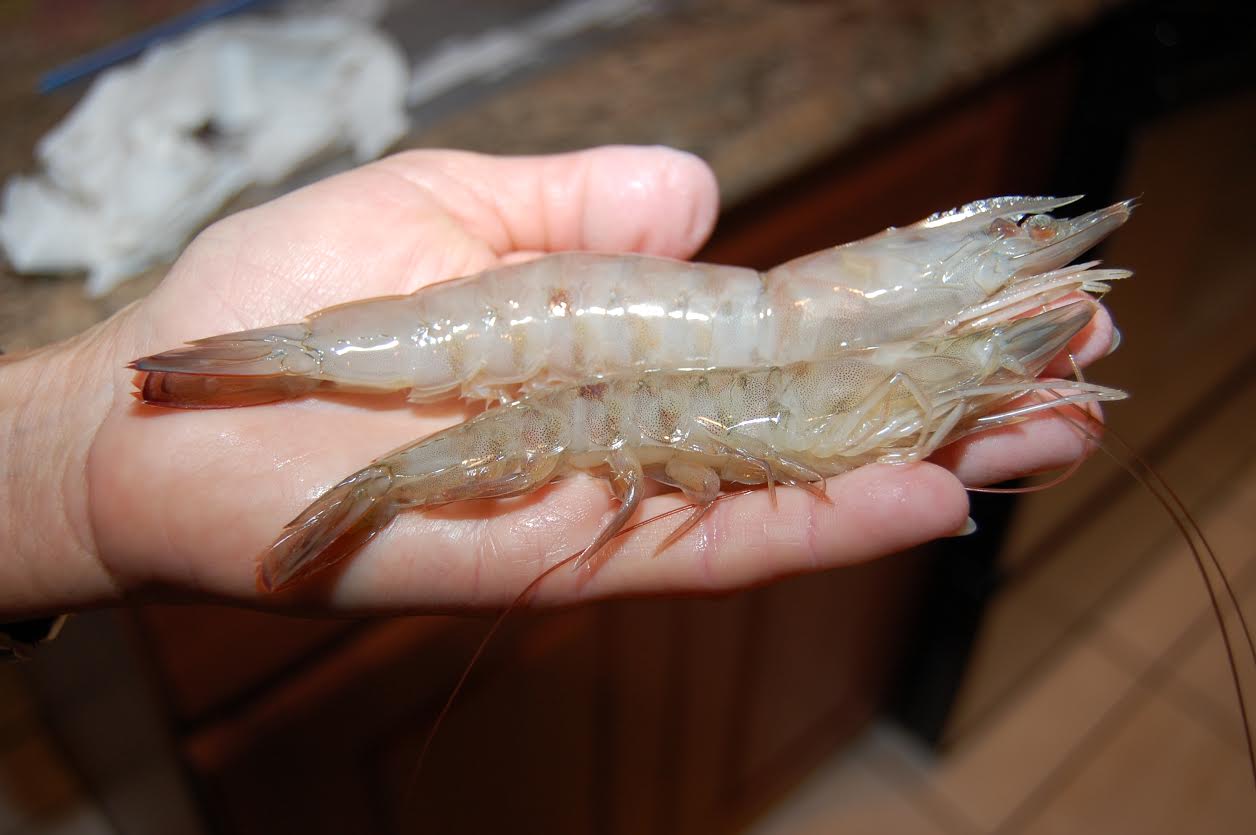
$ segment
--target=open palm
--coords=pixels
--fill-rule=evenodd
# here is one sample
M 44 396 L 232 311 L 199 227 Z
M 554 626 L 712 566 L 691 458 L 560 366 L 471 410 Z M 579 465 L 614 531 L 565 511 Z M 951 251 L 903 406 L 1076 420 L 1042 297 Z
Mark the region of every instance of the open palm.
M 217 223 L 194 241 L 156 292 L 113 322 L 105 361 L 111 386 L 105 413 L 88 451 L 86 489 L 93 551 L 122 595 L 142 597 L 173 596 L 340 611 L 447 609 L 503 603 L 546 567 L 587 545 L 614 504 L 605 485 L 584 477 L 558 482 L 529 497 L 403 514 L 359 554 L 313 582 L 276 595 L 261 594 L 254 583 L 257 559 L 287 521 L 330 485 L 389 450 L 466 418 L 461 403 L 414 407 L 401 396 L 316 396 L 266 406 L 212 411 L 166 410 L 136 403 L 126 362 L 200 337 L 300 319 L 313 310 L 351 299 L 412 292 L 427 284 L 544 252 L 579 249 L 691 257 L 711 230 L 718 204 L 713 177 L 696 158 L 663 149 L 609 148 L 560 156 L 505 159 L 442 151 L 405 153 L 325 181 Z M 1046 417 L 968 441 L 946 454 L 949 470 L 930 464 L 867 467 L 829 481 L 830 505 L 797 490 L 781 490 L 775 507 L 762 491 L 721 502 L 696 530 L 657 559 L 652 555 L 677 521 L 650 525 L 618 540 L 606 566 L 590 579 L 562 570 L 547 579 L 537 599 L 548 602 L 628 592 L 730 588 L 789 573 L 883 555 L 955 531 L 964 523 L 967 505 L 962 481 L 983 482 L 1066 463 L 1082 453 L 1083 444 L 1067 427 Z M 1083 362 L 1103 352 L 1111 335 L 1106 317 L 1099 317 L 1073 348 Z M 684 504 L 676 494 L 647 498 L 640 519 Z

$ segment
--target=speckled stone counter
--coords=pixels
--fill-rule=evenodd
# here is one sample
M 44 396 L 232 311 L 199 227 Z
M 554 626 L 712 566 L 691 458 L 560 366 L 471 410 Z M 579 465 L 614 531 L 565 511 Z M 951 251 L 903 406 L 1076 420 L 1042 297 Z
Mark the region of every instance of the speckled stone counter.
M 1059 39 L 1088 26 L 1122 0 L 925 0 L 826 2 L 798 0 L 700 0 L 634 24 L 593 53 L 504 87 L 484 100 L 432 124 L 420 124 L 402 145 L 409 147 L 452 147 L 499 153 L 542 153 L 606 143 L 661 143 L 690 150 L 704 157 L 717 172 L 725 206 L 732 206 L 838 152 L 867 134 L 995 75 Z M 101 299 L 84 299 L 78 277 L 25 277 L 0 266 L 0 345 L 10 350 L 37 346 L 81 331 L 151 290 L 165 269 L 150 270 Z M 30 168 L 32 144 L 73 104 L 72 96 L 37 97 L 30 91 L 33 73 L 11 73 L 0 98 L 6 129 L 0 137 L 0 176 Z M 28 64 L 35 49 L 23 42 Z

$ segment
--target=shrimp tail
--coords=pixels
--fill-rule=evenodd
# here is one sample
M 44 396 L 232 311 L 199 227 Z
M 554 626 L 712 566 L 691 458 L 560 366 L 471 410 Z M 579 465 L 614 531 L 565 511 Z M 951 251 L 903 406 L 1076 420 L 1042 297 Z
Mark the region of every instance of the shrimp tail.
M 519 408 L 502 407 L 388 453 L 329 489 L 290 522 L 262 557 L 258 571 L 258 587 L 268 591 L 292 585 L 360 550 L 403 509 L 428 509 L 456 502 L 503 498 L 530 492 L 553 479 L 562 460 L 561 443 L 542 426 L 532 429 L 548 438 L 538 450 L 519 445 L 521 426 L 528 418 Z M 640 492 L 635 470 L 618 480 L 635 491 L 620 500 L 634 506 Z M 491 456 L 483 453 L 487 448 L 495 448 Z
M 170 407 L 196 409 L 225 408 L 270 403 L 299 396 L 320 387 L 317 358 L 301 343 L 309 334 L 305 325 L 289 324 L 222 335 L 195 341 L 176 349 L 136 360 L 130 364 L 130 368 L 147 373 L 137 396 L 142 402 Z
M 297 580 L 331 565 L 362 547 L 397 514 L 400 506 L 390 498 L 394 475 L 387 466 L 373 465 L 353 474 L 325 493 L 288 524 L 263 557 L 258 572 L 258 587 L 268 592 L 288 586 Z

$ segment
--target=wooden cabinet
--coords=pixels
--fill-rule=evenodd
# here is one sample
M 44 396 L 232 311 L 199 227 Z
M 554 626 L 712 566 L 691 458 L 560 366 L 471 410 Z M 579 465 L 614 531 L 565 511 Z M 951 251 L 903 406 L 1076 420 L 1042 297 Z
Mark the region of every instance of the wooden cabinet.
M 458 832 L 513 831 L 548 833 L 722 831 L 740 823 L 876 712 L 910 624 L 925 555 L 913 553 L 719 599 L 613 601 L 559 613 L 518 615 L 499 632 L 440 728 L 421 769 L 416 770 L 426 734 L 488 624 L 488 619 L 404 618 L 353 626 L 304 663 L 264 686 L 250 688 L 192 717 L 177 731 L 179 752 L 195 781 L 214 829 L 230 833 Z M 192 610 L 147 612 L 148 628 L 158 628 L 163 616 L 188 617 Z M 217 652 L 240 655 L 242 646 L 218 646 Z M 279 631 L 303 623 L 277 620 Z

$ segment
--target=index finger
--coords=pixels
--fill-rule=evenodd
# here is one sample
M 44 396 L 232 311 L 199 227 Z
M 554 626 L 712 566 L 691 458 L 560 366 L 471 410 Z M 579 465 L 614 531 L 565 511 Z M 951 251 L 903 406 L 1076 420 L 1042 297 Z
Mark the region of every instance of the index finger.
M 591 250 L 609 252 L 630 252 L 688 258 L 704 243 L 713 228 L 718 210 L 718 187 L 711 169 L 695 155 L 665 147 L 608 146 L 581 151 L 545 156 L 496 157 L 457 151 L 418 151 L 400 154 L 377 163 L 381 167 L 393 171 L 427 192 L 468 231 L 487 242 L 499 256 L 518 251 Z

